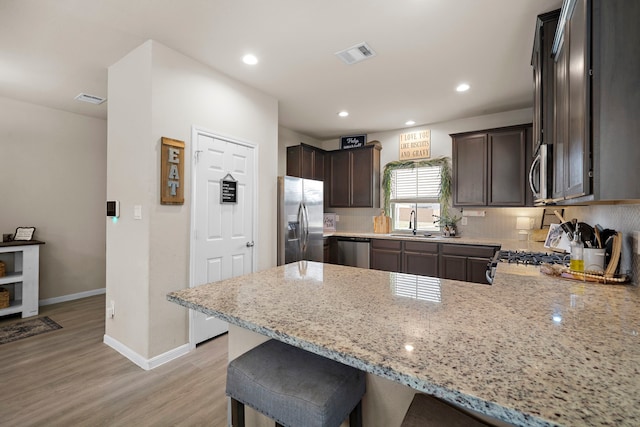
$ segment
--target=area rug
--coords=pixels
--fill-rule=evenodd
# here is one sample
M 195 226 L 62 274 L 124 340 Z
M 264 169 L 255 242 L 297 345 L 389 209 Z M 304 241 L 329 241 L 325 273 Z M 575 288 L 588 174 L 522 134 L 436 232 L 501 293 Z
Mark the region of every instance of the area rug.
M 24 321 L 1 327 L 0 328 L 0 344 L 4 344 L 58 329 L 63 327 L 48 317 L 43 317 Z

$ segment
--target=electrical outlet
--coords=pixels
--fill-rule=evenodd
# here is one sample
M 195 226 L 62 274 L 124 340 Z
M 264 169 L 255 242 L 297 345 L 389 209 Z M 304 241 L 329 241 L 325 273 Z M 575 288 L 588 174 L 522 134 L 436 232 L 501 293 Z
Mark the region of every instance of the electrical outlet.
M 115 303 L 112 299 L 110 302 L 110 304 L 107 308 L 107 318 L 113 319 L 115 316 Z
M 462 217 L 461 221 L 461 225 L 466 226 L 468 223 L 468 219 L 465 215 L 465 217 Z
M 340 221 L 340 217 L 339 215 L 335 215 L 335 221 L 338 222 Z
M 635 231 L 634 233 L 635 237 L 634 239 L 635 253 L 638 255 L 640 255 L 640 231 Z

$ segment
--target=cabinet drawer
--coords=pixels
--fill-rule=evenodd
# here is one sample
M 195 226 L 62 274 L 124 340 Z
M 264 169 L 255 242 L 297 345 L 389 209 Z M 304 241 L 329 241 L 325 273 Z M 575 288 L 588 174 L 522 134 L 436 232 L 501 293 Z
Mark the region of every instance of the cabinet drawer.
M 429 242 L 422 242 L 404 241 L 404 251 L 416 252 L 437 253 L 438 249 L 438 244 Z
M 371 247 L 375 249 L 380 249 L 395 250 L 400 251 L 402 247 L 402 241 L 395 240 L 375 239 L 371 239 Z
M 497 248 L 493 246 L 479 246 L 471 245 L 449 244 L 442 244 L 442 253 L 447 254 L 470 257 L 478 257 L 491 258 L 494 254 Z

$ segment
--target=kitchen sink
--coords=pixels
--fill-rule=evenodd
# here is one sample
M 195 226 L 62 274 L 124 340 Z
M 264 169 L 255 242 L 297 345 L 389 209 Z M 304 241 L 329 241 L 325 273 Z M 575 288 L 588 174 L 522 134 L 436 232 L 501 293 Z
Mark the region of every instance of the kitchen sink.
M 419 233 L 415 235 L 408 233 L 391 233 L 390 236 L 396 237 L 417 238 L 436 238 L 438 237 L 430 233 Z

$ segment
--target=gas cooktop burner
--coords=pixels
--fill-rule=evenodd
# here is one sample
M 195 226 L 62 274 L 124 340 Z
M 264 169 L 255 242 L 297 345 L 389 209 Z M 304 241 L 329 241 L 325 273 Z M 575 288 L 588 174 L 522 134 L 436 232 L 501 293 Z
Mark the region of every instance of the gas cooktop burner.
M 539 252 L 502 251 L 501 249 L 497 258 L 499 261 L 504 262 L 529 265 L 539 265 L 543 263 L 556 264 L 564 264 L 568 265 L 569 257 L 563 254 Z

